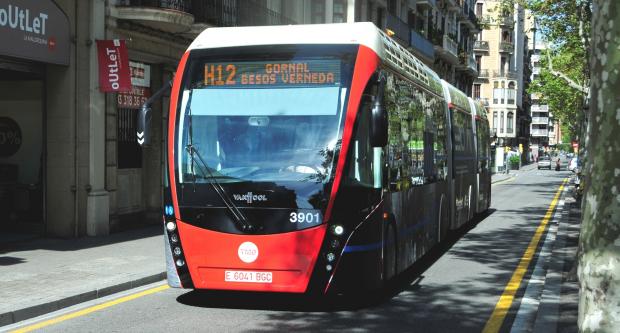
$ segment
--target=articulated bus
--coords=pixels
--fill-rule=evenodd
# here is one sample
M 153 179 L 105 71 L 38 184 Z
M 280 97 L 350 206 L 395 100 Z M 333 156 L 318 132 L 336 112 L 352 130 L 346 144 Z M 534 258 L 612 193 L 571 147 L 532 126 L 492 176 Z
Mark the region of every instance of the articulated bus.
M 172 85 L 167 141 L 167 181 L 164 193 L 164 217 L 168 283 L 175 288 L 327 294 L 378 288 L 416 262 L 445 236 L 490 207 L 489 132 L 484 107 L 444 81 L 372 23 L 312 25 L 221 28 L 209 28 L 197 37 L 182 57 Z M 147 110 L 143 108 L 141 124 L 145 123 Z

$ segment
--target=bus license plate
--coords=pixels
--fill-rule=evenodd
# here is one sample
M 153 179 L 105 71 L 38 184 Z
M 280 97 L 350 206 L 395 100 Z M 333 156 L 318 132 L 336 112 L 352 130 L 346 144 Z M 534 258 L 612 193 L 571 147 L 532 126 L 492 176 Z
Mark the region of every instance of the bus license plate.
M 260 283 L 272 283 L 272 272 L 265 272 L 243 271 L 230 271 L 226 270 L 225 273 L 225 282 L 239 282 Z

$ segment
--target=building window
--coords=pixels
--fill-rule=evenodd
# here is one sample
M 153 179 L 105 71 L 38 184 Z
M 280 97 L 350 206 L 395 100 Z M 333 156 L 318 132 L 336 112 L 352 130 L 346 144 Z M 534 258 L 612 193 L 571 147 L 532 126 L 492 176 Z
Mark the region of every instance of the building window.
M 513 114 L 512 112 L 508 112 L 507 117 L 507 133 L 513 133 Z
M 477 3 L 476 6 L 476 16 L 481 17 L 482 15 L 483 3 Z
M 473 98 L 476 99 L 480 99 L 480 94 L 481 84 L 474 84 L 473 87 Z
M 333 22 L 336 23 L 342 23 L 346 22 L 346 1 L 344 0 L 334 0 L 333 7 Z
M 325 1 L 323 0 L 313 0 L 311 3 L 311 23 L 325 23 Z
M 478 55 L 476 57 L 475 55 L 476 67 L 479 74 L 481 70 L 481 66 L 482 56 Z
M 494 111 L 493 114 L 493 128 L 494 132 L 497 132 L 498 122 L 498 116 L 497 111 Z
M 503 133 L 504 131 L 504 112 L 502 112 L 504 111 L 500 112 L 500 133 Z

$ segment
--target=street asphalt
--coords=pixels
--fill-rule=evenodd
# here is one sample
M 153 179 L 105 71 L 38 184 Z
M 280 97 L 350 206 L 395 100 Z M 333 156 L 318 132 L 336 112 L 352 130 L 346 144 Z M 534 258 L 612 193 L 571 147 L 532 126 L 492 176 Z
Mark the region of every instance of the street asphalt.
M 43 331 L 122 331 L 153 332 L 174 330 L 179 331 L 341 331 L 361 331 L 480 332 L 488 322 L 542 220 L 562 182 L 571 173 L 564 171 L 537 170 L 534 164 L 508 174 L 494 176 L 492 205 L 490 211 L 472 224 L 454 233 L 447 242 L 436 248 L 415 267 L 401 276 L 389 290 L 377 297 L 337 298 L 316 302 L 288 295 L 270 295 L 241 293 L 199 292 L 161 287 L 147 295 L 120 302 L 119 297 L 141 291 L 131 288 L 159 280 L 164 270 L 163 243 L 159 227 L 115 235 L 102 239 L 87 239 L 68 241 L 39 239 L 21 243 L 0 254 L 0 263 L 12 262 L 0 265 L 0 298 L 7 301 L 0 305 L 0 325 L 16 324 L 0 327 L 0 332 L 44 322 Z M 551 255 L 535 255 L 505 316 L 499 323 L 501 331 L 531 331 L 544 320 L 551 321 L 562 331 L 573 331 L 574 295 L 543 298 L 551 292 L 545 287 L 532 297 L 537 298 L 538 304 L 533 313 L 537 320 L 521 321 L 518 314 L 524 312 L 521 304 L 536 266 L 543 267 L 542 276 L 560 274 L 571 267 L 563 262 L 572 262 L 571 251 L 564 251 L 562 262 L 553 264 L 551 260 L 559 250 L 550 245 Z M 574 233 L 575 226 L 559 210 L 550 226 L 559 222 L 559 226 L 544 234 L 561 231 Z M 561 278 L 553 288 L 560 294 L 565 279 Z M 47 319 L 63 316 L 53 324 L 45 324 Z M 569 245 L 573 245 L 564 234 L 557 234 Z M 72 305 L 76 306 L 53 313 L 48 312 Z M 66 315 L 82 309 L 83 315 Z M 542 239 L 536 253 L 544 249 Z M 112 306 L 107 303 L 114 299 L 118 300 Z M 122 290 L 129 290 L 119 295 L 113 294 Z M 43 317 L 30 318 L 44 313 Z

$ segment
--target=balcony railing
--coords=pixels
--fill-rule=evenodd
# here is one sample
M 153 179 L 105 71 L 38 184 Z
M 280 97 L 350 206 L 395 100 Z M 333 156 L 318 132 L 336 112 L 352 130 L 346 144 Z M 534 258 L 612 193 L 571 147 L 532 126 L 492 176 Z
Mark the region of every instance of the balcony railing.
M 394 32 L 394 37 L 395 37 L 406 44 L 410 43 L 410 38 L 411 40 L 410 34 L 411 30 L 408 24 L 393 14 L 387 13 L 386 28 Z
M 415 31 L 416 30 L 411 30 L 410 35 L 411 39 L 410 40 L 410 44 L 413 49 L 419 53 L 431 59 L 434 59 L 435 51 L 431 42 L 423 36 Z
M 191 0 L 119 0 L 117 5 L 120 6 L 148 7 L 177 10 L 179 11 L 188 12 L 191 10 Z
M 518 73 L 514 71 L 500 71 L 494 70 L 492 74 L 493 74 L 494 77 L 499 78 L 517 79 L 518 77 Z
M 224 27 L 237 26 L 237 2 L 234 0 L 193 0 L 192 4 L 195 17 L 195 22 L 200 23 L 205 23 L 211 25 Z
M 474 72 L 478 72 L 477 64 L 473 54 L 469 54 L 467 61 L 468 68 Z
M 497 88 L 493 89 L 493 104 L 505 105 L 506 104 L 510 105 L 514 105 L 516 100 L 516 89 L 506 88 Z
M 536 137 L 548 137 L 548 129 L 538 129 L 532 128 L 530 131 L 531 136 Z
M 548 112 L 549 110 L 549 106 L 547 105 L 543 105 L 535 104 L 531 106 L 531 111 L 534 112 Z
M 514 45 L 512 42 L 502 41 L 499 44 L 499 51 L 502 52 L 513 53 L 514 51 Z
M 447 35 L 444 35 L 443 38 L 443 48 L 447 51 L 455 56 L 457 56 L 458 48 L 458 44 L 454 41 Z
M 507 16 L 502 16 L 498 18 L 498 25 L 501 26 L 511 28 L 514 26 L 514 18 L 510 15 L 505 15 Z
M 532 117 L 532 124 L 548 124 L 549 118 L 547 117 Z
M 489 78 L 489 71 L 486 69 L 482 69 L 477 72 L 479 73 L 478 76 L 480 78 Z
M 482 41 L 476 40 L 474 43 L 474 51 L 479 51 L 488 52 L 489 50 L 489 42 L 487 41 Z

